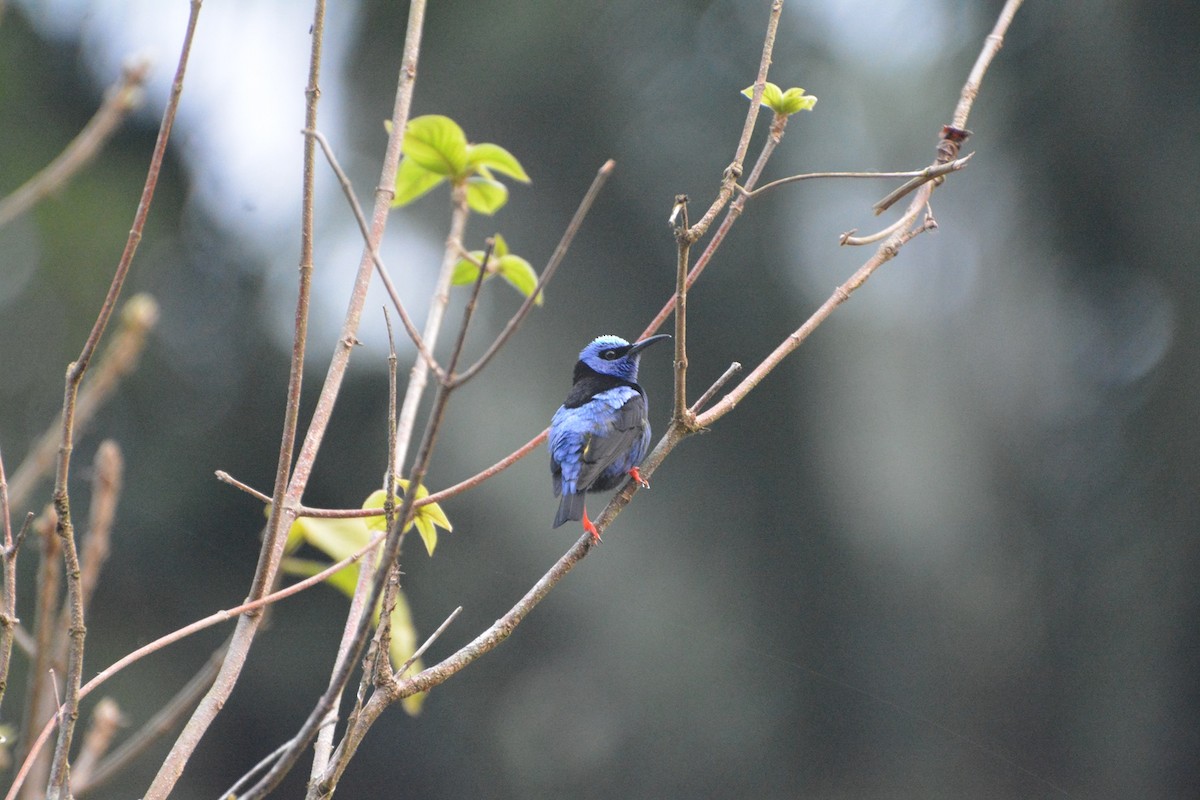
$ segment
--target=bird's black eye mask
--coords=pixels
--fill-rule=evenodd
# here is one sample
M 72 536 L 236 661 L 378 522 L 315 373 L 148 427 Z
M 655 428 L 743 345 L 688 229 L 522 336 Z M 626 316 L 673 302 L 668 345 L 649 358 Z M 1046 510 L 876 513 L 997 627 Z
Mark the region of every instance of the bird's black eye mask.
M 606 350 L 600 353 L 600 357 L 605 360 L 610 361 L 616 360 L 626 354 L 630 347 L 622 347 L 620 348 L 615 348 Z

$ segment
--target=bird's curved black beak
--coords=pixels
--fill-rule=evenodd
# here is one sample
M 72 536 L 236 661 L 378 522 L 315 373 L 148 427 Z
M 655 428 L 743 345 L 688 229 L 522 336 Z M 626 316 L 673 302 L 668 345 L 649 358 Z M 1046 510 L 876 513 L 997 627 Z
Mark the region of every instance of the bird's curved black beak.
M 668 334 L 661 334 L 650 336 L 631 345 L 627 355 L 633 355 L 638 353 L 649 346 L 657 342 L 673 338 Z

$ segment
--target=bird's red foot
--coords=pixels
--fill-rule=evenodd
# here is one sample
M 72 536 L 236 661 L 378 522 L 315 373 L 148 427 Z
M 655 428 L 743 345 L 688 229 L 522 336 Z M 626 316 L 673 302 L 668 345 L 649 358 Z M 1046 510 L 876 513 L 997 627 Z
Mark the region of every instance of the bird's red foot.
M 582 524 L 585 530 L 591 534 L 593 544 L 597 544 L 602 541 L 598 531 L 594 524 L 590 520 L 587 515 L 586 510 L 583 513 Z
M 632 467 L 628 473 L 633 481 L 643 488 L 649 489 L 651 487 L 647 479 L 643 478 L 638 467 Z

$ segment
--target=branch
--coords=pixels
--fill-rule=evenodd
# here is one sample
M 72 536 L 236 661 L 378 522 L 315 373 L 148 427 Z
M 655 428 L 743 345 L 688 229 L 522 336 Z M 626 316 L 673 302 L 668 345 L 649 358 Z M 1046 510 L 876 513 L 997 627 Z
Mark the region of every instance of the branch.
M 8 196 L 0 199 L 0 227 L 4 226 L 61 187 L 96 156 L 129 113 L 141 104 L 143 87 L 150 68 L 149 60 L 139 59 L 126 64 L 118 81 L 109 88 L 99 109 L 80 132 L 53 161 Z
M 706 232 L 720 210 L 725 207 L 733 196 L 738 179 L 742 176 L 743 163 L 747 153 L 761 104 L 762 95 L 765 86 L 780 16 L 782 12 L 783 0 L 773 0 L 764 41 L 758 74 L 755 81 L 749 107 L 741 136 L 736 149 L 733 162 L 726 168 L 718 195 L 709 209 L 697 223 L 685 233 L 691 242 L 698 241 Z
M 687 356 L 686 351 L 686 302 L 690 244 L 687 207 L 688 199 L 686 195 L 677 195 L 671 216 L 672 224 L 679 218 L 675 233 L 677 247 L 676 282 L 674 309 L 675 324 L 674 339 L 674 398 L 672 420 L 685 425 L 690 423 L 690 411 L 687 406 L 686 393 Z
M 731 228 L 743 212 L 747 199 L 746 193 L 753 189 L 760 177 L 769 159 L 780 142 L 785 131 L 788 117 L 784 116 L 776 116 L 772 123 L 768 137 L 745 184 L 741 194 L 730 205 L 720 225 L 687 276 L 685 288 L 689 290 L 710 262 Z M 674 310 L 675 296 L 673 295 L 664 305 L 638 338 L 644 338 L 657 332 L 667 318 Z
M 143 658 L 194 634 L 221 623 L 236 619 L 316 586 L 342 569 L 356 562 L 383 542 L 386 534 L 381 532 L 353 554 L 311 576 L 265 596 L 228 609 L 221 610 L 165 635 L 124 656 L 97 674 L 80 689 L 80 699 L 84 698 L 112 677 Z M 13 800 L 27 778 L 36 757 L 59 721 L 59 714 L 53 714 L 46 722 L 38 736 L 34 739 L 5 800 Z M 46 533 L 45 539 L 52 543 L 56 541 Z M 226 661 L 221 659 L 222 668 Z
M 284 752 L 263 778 L 241 795 L 241 800 L 258 800 L 274 789 L 294 766 L 300 755 L 344 690 L 350 675 L 351 666 L 365 646 L 370 629 L 374 608 L 379 604 L 390 572 L 399 554 L 404 534 L 415 513 L 414 499 L 427 471 L 453 387 L 446 382 L 439 385 L 416 459 L 408 479 L 410 488 L 396 513 L 395 522 L 389 529 L 371 592 L 359 616 L 351 656 L 335 667 L 325 691 L 296 734 L 290 739 Z M 483 275 L 482 269 L 472 297 L 465 310 L 461 333 L 446 365 L 446 374 L 453 374 L 465 342 L 466 331 L 471 319 Z M 356 723 L 352 719 L 348 726 L 353 727 Z
M 922 179 L 907 190 L 910 191 L 922 182 L 961 168 L 971 156 L 967 156 L 957 161 L 920 170 L 883 172 L 873 171 L 856 171 L 844 172 L 833 171 L 806 173 L 791 176 L 775 180 L 751 191 L 739 185 L 738 189 L 740 194 L 752 199 L 778 187 L 806 180 L 821 179 L 872 179 L 905 178 Z M 876 213 L 886 209 L 882 202 L 876 205 Z
M 377 272 L 387 291 L 406 331 L 420 354 L 430 367 L 441 380 L 443 373 L 405 309 L 394 284 L 370 236 L 370 232 L 364 215 L 353 190 L 352 184 L 336 158 L 326 138 L 319 131 L 308 129 L 302 132 L 308 136 L 316 139 L 337 179 L 350 206 Z
M 615 168 L 615 161 L 610 159 L 601 166 L 564 232 L 533 290 L 482 356 L 472 366 L 453 377 L 453 385 L 457 387 L 474 377 L 492 358 L 516 331 L 527 316 L 542 291 L 549 282 L 564 258 L 574 238 L 600 191 Z
M 8 488 L 2 453 L 0 453 L 0 525 L 3 529 L 2 580 L 0 587 L 0 672 L 0 709 L 7 689 L 12 650 L 17 626 L 19 622 L 16 613 L 16 562 L 18 551 L 12 532 Z
M 445 244 L 442 261 L 429 307 L 423 338 L 429 348 L 435 346 L 449 299 L 449 291 L 458 254 L 463 250 L 462 242 L 469 213 L 466 197 L 465 187 L 455 186 L 451 188 L 452 208 L 450 228 Z M 397 438 L 392 457 L 394 468 L 398 474 L 404 475 L 404 463 L 415 426 L 417 411 L 428 380 L 428 367 L 424 360 L 418 359 L 413 365 L 398 420 Z M 448 366 L 445 375 L 452 375 L 452 368 Z
M 125 720 L 116 701 L 107 697 L 100 700 L 93 710 L 91 724 L 84 737 L 81 749 L 72 768 L 72 780 L 76 783 L 87 782 L 93 774 L 98 761 L 109 748 L 118 728 L 125 724 Z

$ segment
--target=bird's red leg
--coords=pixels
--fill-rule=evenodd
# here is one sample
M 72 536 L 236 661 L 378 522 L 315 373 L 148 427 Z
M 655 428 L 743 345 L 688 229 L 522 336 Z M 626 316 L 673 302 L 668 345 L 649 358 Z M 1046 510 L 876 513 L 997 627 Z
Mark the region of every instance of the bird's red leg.
M 587 515 L 586 508 L 583 512 L 582 523 L 584 529 L 591 534 L 594 543 L 599 543 L 601 540 L 598 530 L 590 520 Z
M 635 466 L 630 469 L 628 474 L 630 475 L 631 479 L 643 488 L 649 488 L 650 486 L 649 482 L 641 476 L 639 468 Z

